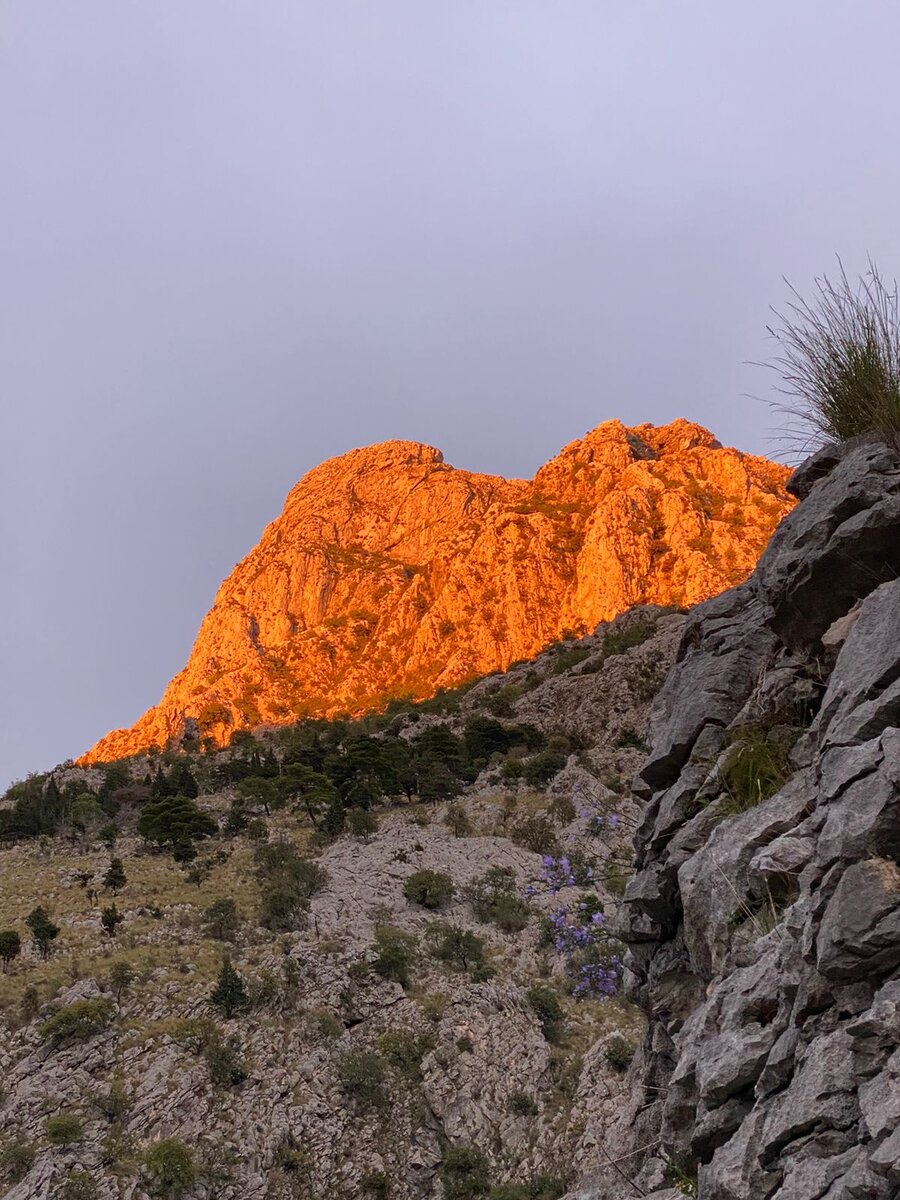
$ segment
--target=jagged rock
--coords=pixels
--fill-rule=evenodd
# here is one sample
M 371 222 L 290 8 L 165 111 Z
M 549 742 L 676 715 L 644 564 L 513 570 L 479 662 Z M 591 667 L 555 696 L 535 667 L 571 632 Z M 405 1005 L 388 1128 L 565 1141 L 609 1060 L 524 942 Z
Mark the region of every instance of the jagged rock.
M 900 568 L 900 455 L 869 438 L 850 446 L 823 450 L 795 474 L 789 488 L 803 501 L 781 524 L 749 581 L 694 611 L 686 624 L 676 663 L 651 715 L 652 749 L 634 784 L 647 805 L 637 839 L 639 872 L 626 894 L 621 927 L 628 942 L 634 993 L 650 1020 L 634 1083 L 654 1087 L 640 1130 L 616 1132 L 624 1153 L 655 1139 L 672 1158 L 696 1164 L 700 1200 L 890 1200 L 900 1195 L 898 980 L 892 977 L 900 961 Z M 717 762 L 736 729 L 776 730 L 788 724 L 799 728 L 784 784 L 771 798 L 744 812 L 721 811 Z M 701 986 L 681 988 L 690 1006 L 674 1022 L 654 986 L 676 963 Z M 609 1171 L 592 1176 L 591 1200 L 611 1200 L 623 1193 Z
M 79 761 L 110 760 L 193 735 L 223 744 L 235 729 L 290 722 L 299 716 L 364 712 L 403 694 L 421 698 L 533 655 L 568 631 L 582 633 L 638 604 L 690 605 L 747 576 L 777 521 L 792 505 L 783 486 L 789 472 L 773 463 L 721 447 L 707 430 L 681 419 L 667 426 L 629 428 L 611 420 L 564 449 L 526 482 L 452 469 L 435 448 L 401 440 L 354 451 L 316 467 L 289 494 L 282 513 L 224 583 L 198 634 L 187 665 L 133 729 L 112 731 Z

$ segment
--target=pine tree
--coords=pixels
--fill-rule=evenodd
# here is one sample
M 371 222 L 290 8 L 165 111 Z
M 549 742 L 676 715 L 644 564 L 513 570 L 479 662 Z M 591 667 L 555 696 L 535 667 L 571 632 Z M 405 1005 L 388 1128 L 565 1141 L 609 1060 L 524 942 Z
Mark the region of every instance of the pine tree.
M 38 906 L 30 913 L 25 922 L 32 934 L 33 939 L 39 951 L 41 958 L 45 959 L 49 957 L 53 942 L 59 933 L 59 927 L 51 921 L 43 907 Z
M 21 942 L 20 935 L 14 930 L 0 931 L 0 959 L 2 959 L 4 966 L 4 970 L 8 968 L 9 964 L 14 958 L 18 956 L 21 950 Z
M 237 1009 L 246 1005 L 247 997 L 241 977 L 233 967 L 230 960 L 225 957 L 218 979 L 217 984 L 210 997 L 210 1002 L 221 1010 L 226 1018 L 230 1018 Z
M 109 984 L 116 997 L 117 1004 L 121 1004 L 121 997 L 134 980 L 134 973 L 126 962 L 115 962 L 110 969 Z
M 104 908 L 101 912 L 101 924 L 107 934 L 111 937 L 115 936 L 118 925 L 124 921 L 124 916 L 118 910 L 114 902 L 111 906 Z
M 127 878 L 121 858 L 113 857 L 110 862 L 110 866 L 104 876 L 103 882 L 106 889 L 111 890 L 115 895 L 127 882 Z

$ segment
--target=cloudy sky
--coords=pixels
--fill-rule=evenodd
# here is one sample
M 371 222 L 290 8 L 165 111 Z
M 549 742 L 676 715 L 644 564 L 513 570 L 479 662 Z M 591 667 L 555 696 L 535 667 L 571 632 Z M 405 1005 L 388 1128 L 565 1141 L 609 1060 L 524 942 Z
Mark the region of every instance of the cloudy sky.
M 777 420 L 746 393 L 766 394 L 771 380 L 747 362 L 767 356 L 767 307 L 785 299 L 784 275 L 802 290 L 840 254 L 852 272 L 872 253 L 889 276 L 900 273 L 896 75 L 900 7 L 895 0 L 617 0 L 0 0 L 0 405 L 3 577 L 0 592 L 0 784 L 78 753 L 109 728 L 132 723 L 181 666 L 219 581 L 255 542 L 297 478 L 318 461 L 357 445 L 399 436 L 437 444 L 454 465 L 527 477 L 562 445 L 606 418 L 661 422 L 683 414 L 711 426 L 722 440 L 759 453 L 778 449 Z

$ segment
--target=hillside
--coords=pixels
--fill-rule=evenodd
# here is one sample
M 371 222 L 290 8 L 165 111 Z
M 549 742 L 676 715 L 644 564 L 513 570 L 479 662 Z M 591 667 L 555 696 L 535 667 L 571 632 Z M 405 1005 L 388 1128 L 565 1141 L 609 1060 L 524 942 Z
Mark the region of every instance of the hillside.
M 570 1183 L 603 1162 L 604 1129 L 627 1098 L 624 1073 L 641 1035 L 641 1014 L 619 995 L 618 944 L 606 933 L 630 871 L 630 837 L 638 814 L 626 782 L 646 754 L 639 732 L 674 654 L 684 614 L 644 607 L 455 694 L 355 722 L 312 722 L 238 738 L 230 749 L 191 754 L 153 754 L 98 768 L 66 767 L 13 788 L 19 823 L 7 823 L 0 858 L 0 928 L 18 931 L 23 948 L 0 977 L 0 1071 L 0 1176 L 8 1181 L 7 1199 L 189 1197 L 193 1200 L 462 1197 L 493 1194 L 500 1200 L 556 1200 Z M 141 820 L 175 788 L 199 792 L 194 805 L 214 823 L 184 839 L 184 820 L 156 842 Z M 245 998 L 229 1016 L 211 998 L 226 955 L 241 977 Z M 39 902 L 59 931 L 44 957 L 25 920 Z M 122 921 L 106 932 L 101 919 L 113 906 Z M 106 882 L 113 859 L 120 859 L 125 879 Z
M 282 513 L 222 584 L 182 672 L 132 728 L 107 734 L 80 761 L 108 761 L 182 738 L 225 744 L 235 730 L 317 716 L 370 711 L 401 695 L 419 699 L 534 655 L 566 633 L 581 634 L 639 603 L 691 605 L 748 576 L 790 500 L 783 487 L 788 472 L 770 461 L 721 447 L 708 431 L 681 419 L 667 426 L 604 424 L 566 447 L 529 481 L 474 474 L 447 466 L 438 450 L 412 442 L 390 442 L 350 452 L 316 467 L 291 490 Z

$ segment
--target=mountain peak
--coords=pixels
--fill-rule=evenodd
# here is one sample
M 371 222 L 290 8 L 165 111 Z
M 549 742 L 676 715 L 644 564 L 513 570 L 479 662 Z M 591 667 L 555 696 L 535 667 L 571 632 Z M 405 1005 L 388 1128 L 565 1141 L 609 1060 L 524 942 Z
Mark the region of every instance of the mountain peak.
M 528 481 L 470 472 L 445 464 L 440 449 L 414 441 L 394 440 L 352 450 L 315 467 L 290 491 L 281 514 L 220 587 L 183 671 L 172 680 L 162 698 L 131 729 L 112 731 L 81 758 L 84 763 L 124 756 L 186 736 L 223 744 L 237 728 L 381 707 L 394 696 L 420 698 L 532 655 L 567 632 L 583 632 L 639 603 L 688 605 L 709 597 L 749 574 L 777 521 L 794 503 L 784 490 L 787 469 L 721 445 L 709 431 L 682 418 L 663 426 L 606 421 L 564 448 Z

